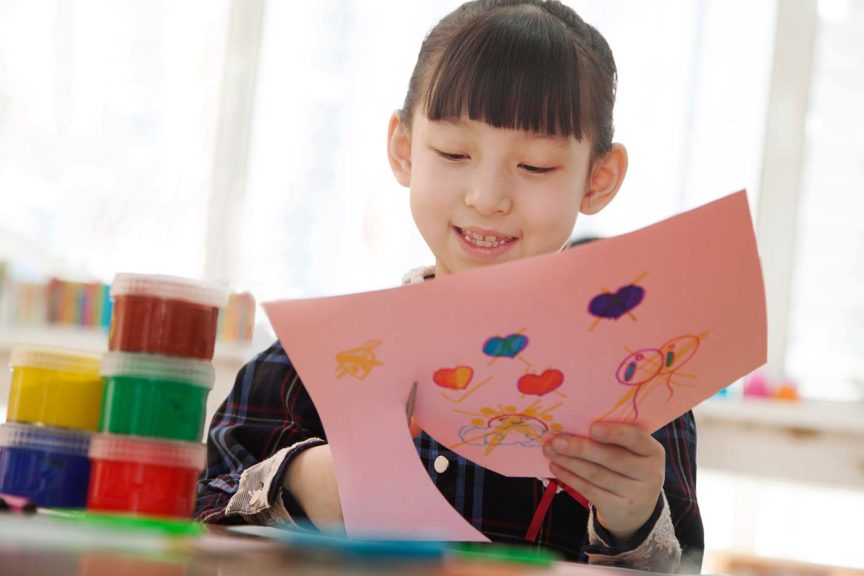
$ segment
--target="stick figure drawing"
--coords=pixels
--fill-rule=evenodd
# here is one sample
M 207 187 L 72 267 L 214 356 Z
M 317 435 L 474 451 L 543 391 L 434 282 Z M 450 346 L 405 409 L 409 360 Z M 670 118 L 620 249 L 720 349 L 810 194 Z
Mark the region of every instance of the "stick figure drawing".
M 629 353 L 619 365 L 615 375 L 617 382 L 629 388 L 599 420 L 610 419 L 624 421 L 637 421 L 639 417 L 639 405 L 660 386 L 664 385 L 669 392 L 667 401 L 672 399 L 676 387 L 693 387 L 674 378 L 695 378 L 695 375 L 683 373 L 679 370 L 691 360 L 698 350 L 701 341 L 708 332 L 697 336 L 687 334 L 669 340 L 658 348 L 645 348 Z

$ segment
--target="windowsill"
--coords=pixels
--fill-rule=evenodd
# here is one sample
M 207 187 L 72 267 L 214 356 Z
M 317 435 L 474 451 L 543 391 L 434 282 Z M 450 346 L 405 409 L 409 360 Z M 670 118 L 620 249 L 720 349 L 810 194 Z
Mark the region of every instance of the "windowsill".
M 698 421 L 723 421 L 731 424 L 778 428 L 782 428 L 791 430 L 845 433 L 864 436 L 864 403 L 811 400 L 788 401 L 756 398 L 711 398 L 693 409 Z
M 710 399 L 694 409 L 698 432 L 698 458 L 700 467 L 759 477 L 773 478 L 797 482 L 822 484 L 860 490 L 864 481 L 864 404 L 818 401 L 787 402 L 768 399 Z

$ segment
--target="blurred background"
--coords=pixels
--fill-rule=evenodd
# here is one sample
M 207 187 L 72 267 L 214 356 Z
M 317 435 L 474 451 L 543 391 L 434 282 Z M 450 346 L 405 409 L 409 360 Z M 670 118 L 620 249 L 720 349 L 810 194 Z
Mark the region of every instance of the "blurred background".
M 334 294 L 396 286 L 406 269 L 433 262 L 410 217 L 407 191 L 395 183 L 384 155 L 387 120 L 400 107 L 423 35 L 459 0 L 322 0 L 302 3 L 279 0 L 0 0 L 0 361 L 6 364 L 12 343 L 43 343 L 105 350 L 104 322 L 51 308 L 51 300 L 105 287 L 117 272 L 160 273 L 222 281 L 249 301 Z M 748 190 L 762 256 L 769 307 L 769 362 L 753 387 L 742 381 L 699 407 L 699 488 L 708 552 L 704 570 L 746 574 L 837 574 L 864 569 L 860 518 L 864 517 L 864 71 L 864 0 L 575 0 L 567 2 L 606 36 L 620 70 L 615 139 L 628 145 L 632 165 L 618 200 L 597 216 L 579 218 L 574 236 L 606 236 L 630 231 L 743 188 Z M 225 330 L 215 359 L 219 379 L 210 401 L 211 413 L 224 397 L 239 366 L 274 338 L 260 309 L 256 321 L 242 313 L 243 330 Z M 9 375 L 0 378 L 0 419 L 4 418 Z

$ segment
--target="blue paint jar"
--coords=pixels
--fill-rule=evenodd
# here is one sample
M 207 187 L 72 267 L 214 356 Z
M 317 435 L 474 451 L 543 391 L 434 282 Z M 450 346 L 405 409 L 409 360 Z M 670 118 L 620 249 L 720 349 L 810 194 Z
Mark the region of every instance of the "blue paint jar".
M 41 507 L 82 508 L 86 505 L 91 464 L 88 455 L 90 434 L 85 432 L 15 423 L 0 424 L 0 492 L 26 497 Z

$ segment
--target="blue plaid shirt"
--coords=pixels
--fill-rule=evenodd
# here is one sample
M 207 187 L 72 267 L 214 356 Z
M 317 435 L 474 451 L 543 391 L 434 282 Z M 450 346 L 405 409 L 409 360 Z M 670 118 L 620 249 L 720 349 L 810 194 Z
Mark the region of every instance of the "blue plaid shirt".
M 276 342 L 242 368 L 229 395 L 213 417 L 207 438 L 208 463 L 197 484 L 196 519 L 208 522 L 231 524 L 269 521 L 261 517 L 229 511 L 229 503 L 242 488 L 241 478 L 245 470 L 263 466 L 273 481 L 268 483 L 255 481 L 256 486 L 267 486 L 266 493 L 250 499 L 275 504 L 292 519 L 304 518 L 302 508 L 280 484 L 285 467 L 300 450 L 326 442 L 326 434 L 314 405 L 280 343 Z M 439 490 L 464 518 L 494 541 L 526 544 L 525 534 L 544 492 L 544 484 L 538 479 L 505 477 L 466 460 L 422 433 L 415 441 L 420 458 Z M 664 491 L 676 537 L 682 549 L 681 571 L 699 572 L 704 544 L 702 521 L 696 497 L 696 429 L 692 413 L 688 412 L 656 432 L 654 436 L 666 449 L 666 466 Z M 533 544 L 558 551 L 571 560 L 586 561 L 591 553 L 613 556 L 639 546 L 654 527 L 661 510 L 661 501 L 647 523 L 629 542 L 599 547 L 588 543 L 588 511 L 564 491 L 555 495 Z M 608 542 L 613 542 L 595 519 L 593 529 Z M 436 471 L 435 462 L 440 456 L 446 457 L 446 470 Z

